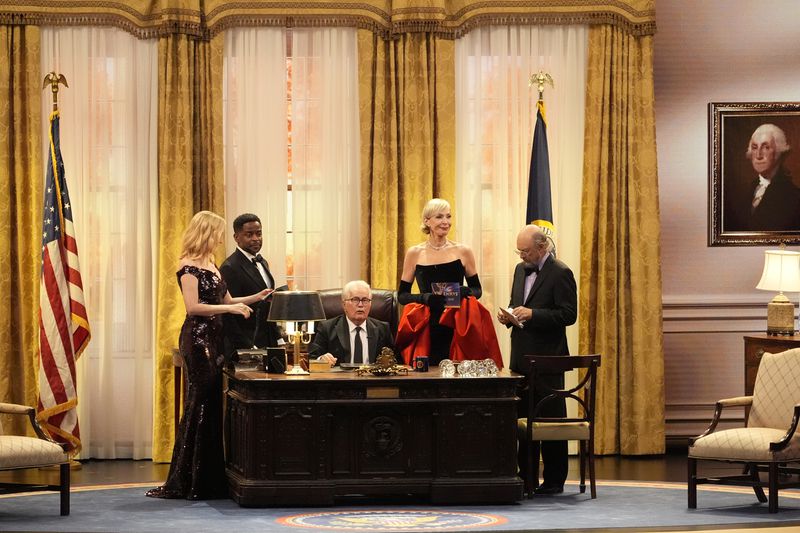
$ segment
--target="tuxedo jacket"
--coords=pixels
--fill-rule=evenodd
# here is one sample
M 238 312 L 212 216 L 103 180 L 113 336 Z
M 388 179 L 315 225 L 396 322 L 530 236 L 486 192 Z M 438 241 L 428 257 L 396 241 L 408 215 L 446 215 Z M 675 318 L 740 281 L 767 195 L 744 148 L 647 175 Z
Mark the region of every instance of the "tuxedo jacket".
M 245 319 L 243 316 L 226 313 L 223 318 L 224 322 L 226 356 L 230 356 L 238 349 L 247 349 L 256 346 L 260 348 L 277 346 L 279 334 L 276 324 L 272 322 L 267 322 L 270 308 L 270 299 L 249 305 L 254 310 L 249 319 Z M 257 267 L 237 248 L 220 266 L 220 271 L 232 297 L 239 297 L 251 295 L 260 291 L 267 287 Z M 276 287 L 267 262 L 263 260 L 262 264 L 265 268 L 272 287 Z
M 577 288 L 573 273 L 564 263 L 556 259 L 551 255 L 546 260 L 535 280 L 527 299 L 524 298 L 525 275 L 523 262 L 517 265 L 514 274 L 511 294 L 510 307 L 523 306 L 532 309 L 532 318 L 524 324 L 523 328 L 511 327 L 511 354 L 510 369 L 516 372 L 526 374 L 529 370 L 525 355 L 569 355 L 566 333 L 566 327 L 575 323 L 577 316 Z
M 752 206 L 752 201 L 759 182 L 758 178 L 748 181 L 742 186 L 732 188 L 725 204 L 725 209 L 723 213 L 723 231 L 779 231 L 800 230 L 800 190 L 794 184 L 790 175 L 782 167 L 772 179 L 764 194 L 760 203 L 754 210 Z
M 338 359 L 337 363 L 350 363 L 351 351 L 349 327 L 345 314 L 320 322 L 316 327 L 316 331 L 313 341 L 309 346 L 308 351 L 310 357 L 318 357 L 326 353 L 330 353 Z M 369 363 L 374 363 L 382 348 L 388 347 L 394 350 L 394 342 L 388 323 L 369 317 L 365 322 L 367 337 Z

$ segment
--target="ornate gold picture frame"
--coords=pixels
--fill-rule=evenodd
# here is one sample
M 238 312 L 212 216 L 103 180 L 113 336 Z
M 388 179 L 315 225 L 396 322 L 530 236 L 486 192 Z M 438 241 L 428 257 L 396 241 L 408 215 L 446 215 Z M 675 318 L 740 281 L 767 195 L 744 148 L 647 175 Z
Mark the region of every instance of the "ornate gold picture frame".
M 709 119 L 709 205 L 708 213 L 709 246 L 762 245 L 783 243 L 800 245 L 800 155 L 794 153 L 800 149 L 800 102 L 774 103 L 710 103 L 708 111 Z

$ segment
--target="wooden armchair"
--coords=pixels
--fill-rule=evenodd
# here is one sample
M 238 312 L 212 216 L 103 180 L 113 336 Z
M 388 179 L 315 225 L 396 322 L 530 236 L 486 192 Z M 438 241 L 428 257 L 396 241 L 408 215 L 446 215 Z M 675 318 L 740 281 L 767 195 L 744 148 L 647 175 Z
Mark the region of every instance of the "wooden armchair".
M 18 404 L 0 403 L 0 413 L 15 415 L 27 415 L 32 425 L 37 437 L 30 437 L 4 434 L 0 425 L 0 470 L 10 470 L 36 468 L 56 465 L 60 465 L 60 485 L 37 485 L 21 483 L 0 483 L 0 489 L 6 492 L 14 492 L 36 490 L 56 490 L 60 492 L 60 512 L 62 516 L 69 515 L 70 475 L 69 456 L 66 451 L 66 445 L 59 444 L 50 439 L 41 428 L 35 418 L 35 408 Z
M 518 439 L 530 442 L 579 440 L 580 460 L 580 492 L 585 493 L 586 470 L 588 465 L 591 498 L 596 498 L 596 484 L 594 464 L 594 422 L 597 370 L 600 365 L 601 355 L 589 355 L 561 356 L 530 355 L 525 357 L 530 363 L 530 372 L 528 377 L 529 399 L 528 417 L 518 419 Z M 548 403 L 559 400 L 577 402 L 581 412 L 577 417 L 548 417 L 543 415 Z M 552 387 L 547 377 L 555 373 L 561 373 L 578 368 L 586 370 L 576 387 L 560 389 Z M 535 487 L 538 483 L 539 471 L 538 454 L 535 458 L 529 453 L 526 457 L 525 490 L 529 497 L 533 495 Z M 536 403 L 537 396 L 542 398 Z
M 713 420 L 707 430 L 700 436 L 690 439 L 688 453 L 688 508 L 697 508 L 697 485 L 707 483 L 746 486 L 752 487 L 758 500 L 763 503 L 768 502 L 769 513 L 778 512 L 778 492 L 780 488 L 800 487 L 796 478 L 784 474 L 799 474 L 800 469 L 788 465 L 800 462 L 800 435 L 796 432 L 800 414 L 800 348 L 775 354 L 765 353 L 761 360 L 757 374 L 753 395 L 717 401 Z M 706 478 L 697 476 L 697 461 L 701 459 L 745 464 L 745 474 Z M 716 431 L 723 409 L 734 407 L 752 407 L 745 427 Z M 768 472 L 767 483 L 761 481 L 759 472 Z M 768 500 L 763 489 L 766 485 L 769 492 Z

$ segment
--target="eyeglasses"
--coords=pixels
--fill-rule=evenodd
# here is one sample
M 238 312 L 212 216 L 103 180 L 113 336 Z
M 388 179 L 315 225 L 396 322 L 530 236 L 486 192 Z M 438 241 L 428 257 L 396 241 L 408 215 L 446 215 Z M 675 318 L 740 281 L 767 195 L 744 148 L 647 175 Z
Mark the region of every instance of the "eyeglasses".
M 362 298 L 354 297 L 352 298 L 344 300 L 348 302 L 349 302 L 356 306 L 360 304 L 365 305 L 365 306 L 371 303 L 372 299 L 370 298 Z
M 530 250 L 522 250 L 516 249 L 515 248 L 514 253 L 519 256 L 525 255 L 530 253 Z

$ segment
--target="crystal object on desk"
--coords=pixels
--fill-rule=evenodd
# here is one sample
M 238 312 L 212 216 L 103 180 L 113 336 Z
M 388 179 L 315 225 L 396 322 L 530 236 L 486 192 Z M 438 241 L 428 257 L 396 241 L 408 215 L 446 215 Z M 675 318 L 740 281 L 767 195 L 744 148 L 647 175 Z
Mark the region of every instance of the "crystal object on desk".
M 484 367 L 486 371 L 486 375 L 492 377 L 497 376 L 499 369 L 493 359 L 487 358 L 481 362 Z
M 458 372 L 461 377 L 477 377 L 477 361 L 471 360 L 465 360 L 461 361 L 458 367 Z
M 439 364 L 440 372 L 442 377 L 454 377 L 456 372 L 454 363 L 448 359 L 443 359 Z

